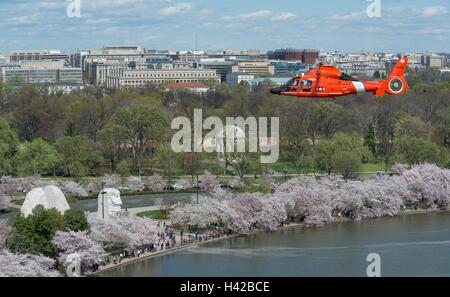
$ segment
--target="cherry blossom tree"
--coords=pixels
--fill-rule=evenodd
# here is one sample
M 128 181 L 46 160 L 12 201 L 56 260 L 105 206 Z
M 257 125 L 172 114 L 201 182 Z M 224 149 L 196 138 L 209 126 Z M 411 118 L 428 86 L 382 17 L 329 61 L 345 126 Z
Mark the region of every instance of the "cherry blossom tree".
M 18 180 L 15 178 L 11 176 L 2 176 L 0 179 L 0 191 L 11 198 L 15 195 L 20 185 Z
M 321 226 L 328 223 L 337 218 L 363 219 L 398 215 L 405 206 L 420 202 L 422 206 L 428 208 L 447 207 L 450 199 L 450 170 L 440 168 L 434 165 L 422 164 L 407 170 L 399 165 L 395 169 L 397 174 L 389 176 L 379 176 L 363 181 L 350 181 L 337 177 L 330 177 L 319 179 L 312 177 L 301 177 L 290 180 L 276 188 L 273 194 L 267 195 L 256 193 L 233 194 L 223 191 L 215 191 L 209 196 L 202 197 L 199 204 L 193 203 L 180 204 L 172 212 L 170 216 L 173 221 L 179 224 L 189 224 L 204 228 L 214 224 L 223 226 L 238 233 L 247 233 L 254 227 L 266 230 L 274 230 L 284 223 L 292 220 L 304 223 L 308 226 Z
M 87 191 L 78 183 L 70 180 L 59 181 L 59 186 L 63 192 L 67 195 L 73 195 L 81 197 L 86 197 L 89 195 Z
M 13 197 L 19 187 L 19 183 L 17 179 L 11 176 L 2 176 L 0 179 L 0 209 L 5 208 L 7 208 Z
M 41 182 L 40 177 L 39 175 L 32 175 L 34 176 L 29 176 L 21 180 L 21 181 L 20 185 L 23 191 L 27 192 L 36 187 L 39 187 Z
M 208 192 L 212 192 L 217 188 L 218 184 L 218 182 L 217 177 L 208 173 L 205 174 L 200 176 L 199 179 L 199 180 Z
M 144 189 L 144 183 L 143 183 L 141 178 L 140 177 L 132 176 L 128 178 L 127 181 L 126 185 L 129 187 L 132 192 L 142 192 Z
M 1 219 L 0 222 L 0 251 L 4 249 L 6 245 L 6 240 L 8 235 L 10 231 L 10 225 L 9 225 L 7 220 L 3 219 Z
M 401 175 L 406 181 L 413 202 L 419 202 L 423 208 L 428 208 L 447 207 L 450 199 L 450 170 L 438 168 L 436 165 L 428 164 L 415 165 L 411 170 L 406 171 Z
M 134 215 L 125 214 L 105 220 L 99 218 L 94 214 L 92 213 L 88 215 L 88 221 L 91 227 L 90 231 L 91 231 L 90 235 L 94 240 L 103 244 L 106 249 L 110 249 L 115 246 L 138 247 L 156 242 L 158 238 L 157 234 L 158 230 L 155 222 L 147 218 L 141 218 Z
M 164 184 L 163 180 L 161 176 L 156 174 L 148 177 L 148 187 L 153 191 L 157 192 L 162 190 L 164 186 Z
M 87 231 L 82 231 L 78 232 L 70 231 L 68 232 L 58 231 L 53 238 L 52 242 L 58 250 L 60 263 L 66 263 L 67 256 L 73 253 L 77 253 L 80 257 L 82 266 L 85 270 L 92 266 L 97 260 L 98 262 L 100 256 L 105 253 L 105 252 L 101 244 L 95 241 L 89 236 Z
M 0 252 L 0 277 L 56 277 L 61 275 L 54 269 L 55 262 L 51 259 L 40 255 L 22 254 L 14 254 L 4 250 Z
M 11 200 L 10 196 L 6 195 L 5 194 L 1 192 L 1 189 L 0 191 L 0 209 L 3 209 L 8 207 L 10 202 L 11 202 Z
M 118 188 L 120 187 L 122 183 L 122 179 L 119 175 L 115 174 L 110 174 L 112 175 L 106 174 L 100 179 L 100 182 L 99 189 L 101 188 L 101 184 L 103 183 L 105 188 Z

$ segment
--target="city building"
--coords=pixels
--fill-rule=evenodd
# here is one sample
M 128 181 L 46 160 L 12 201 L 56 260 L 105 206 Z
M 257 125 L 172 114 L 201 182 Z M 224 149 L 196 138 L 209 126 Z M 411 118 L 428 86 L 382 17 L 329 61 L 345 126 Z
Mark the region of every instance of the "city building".
M 166 85 L 167 89 L 165 90 L 180 90 L 180 89 L 189 91 L 195 93 L 203 94 L 209 92 L 210 88 L 206 83 L 202 82 L 179 83 L 176 82 L 172 82 Z
M 263 55 L 260 51 L 256 50 L 227 50 L 223 52 L 223 56 L 222 56 L 225 60 L 234 61 L 256 61 L 267 60 L 267 55 Z
M 206 59 L 202 59 L 197 63 L 197 67 L 203 69 L 209 69 L 216 70 L 216 72 L 220 77 L 222 82 L 225 82 L 227 74 L 232 72 L 232 66 L 236 64 L 236 62 L 234 61 L 228 61 L 224 59 L 226 58 L 210 58 Z
M 292 76 L 294 76 L 298 75 L 302 73 L 305 73 L 310 69 L 304 65 L 301 61 L 296 61 L 292 60 L 294 61 L 271 61 L 271 62 L 275 67 L 275 74 L 279 75 L 283 75 L 288 74 Z
M 19 64 L 11 63 L 7 63 L 5 64 L 0 64 L 0 82 L 6 82 L 6 72 L 9 70 L 21 69 Z
M 67 82 L 79 84 L 83 83 L 81 68 L 64 67 L 65 62 L 61 60 L 56 60 L 52 61 L 48 60 L 24 60 L 17 64 L 11 64 L 11 67 L 2 67 L 2 80 L 5 81 L 18 84 L 27 83 L 65 83 Z
M 259 77 L 261 78 L 256 78 L 248 82 L 253 87 L 255 87 L 259 85 L 260 84 L 268 84 L 272 86 L 281 86 L 287 83 L 291 78 L 292 77 Z
M 28 61 L 49 60 L 61 60 L 68 61 L 68 55 L 62 53 L 58 50 L 21 50 L 10 53 L 9 58 L 9 63 L 18 63 L 22 61 Z
M 430 54 L 424 54 L 422 57 L 422 64 L 423 64 L 427 67 L 433 67 L 442 68 L 444 65 L 444 57 L 440 55 L 432 53 Z
M 108 74 L 107 81 L 107 87 L 113 89 L 125 87 L 142 87 L 151 84 L 162 84 L 171 82 L 182 83 L 204 82 L 211 81 L 215 81 L 220 82 L 220 78 L 217 74 L 215 70 L 205 69 L 148 69 L 146 70 L 124 70 L 121 72 Z
M 89 66 L 87 64 L 95 62 L 98 60 L 126 60 L 130 62 L 133 61 L 145 59 L 146 55 L 145 50 L 138 46 L 130 45 L 112 45 L 106 46 L 100 50 L 84 50 L 80 51 L 80 61 L 83 72 L 86 72 Z M 151 56 L 151 54 L 148 55 Z
M 412 53 L 408 55 L 408 65 L 411 67 L 416 67 L 421 66 L 423 65 L 422 60 L 423 62 L 423 54 L 417 53 Z
M 178 51 L 176 57 L 175 55 L 174 60 L 177 60 L 183 62 L 187 62 L 191 63 L 191 65 L 195 62 L 197 62 L 203 59 L 209 58 L 208 54 L 203 51 Z
M 240 85 L 242 83 L 246 83 L 248 84 L 255 78 L 254 75 L 253 75 L 246 73 L 239 72 L 236 72 L 232 73 L 228 73 L 226 76 L 226 81 L 228 85 L 232 87 L 236 87 Z
M 289 48 L 285 49 L 276 49 L 278 50 L 268 52 L 267 55 L 270 60 L 280 60 L 291 61 L 295 60 L 298 61 L 302 61 L 303 64 L 308 65 L 314 65 L 319 58 L 320 51 L 312 49 L 296 49 Z
M 84 84 L 74 83 L 67 82 L 69 83 L 52 83 L 46 84 L 47 87 L 49 91 L 49 93 L 62 93 L 67 94 L 76 91 L 80 91 L 84 89 Z
M 302 61 L 302 50 L 298 49 L 286 48 L 288 49 L 278 49 L 274 51 L 271 51 L 267 53 L 269 59 L 272 60 L 280 60 L 287 61 L 291 60 Z
M 270 63 L 272 62 L 266 61 L 240 61 L 233 65 L 232 68 L 232 72 L 240 72 L 256 76 L 271 76 L 275 74 L 275 66 Z

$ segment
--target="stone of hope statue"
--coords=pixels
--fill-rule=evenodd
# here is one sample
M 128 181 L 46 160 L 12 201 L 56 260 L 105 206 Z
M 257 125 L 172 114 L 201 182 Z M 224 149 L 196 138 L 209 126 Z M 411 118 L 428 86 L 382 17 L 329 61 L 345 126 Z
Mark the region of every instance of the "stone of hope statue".
M 98 196 L 98 209 L 97 214 L 98 218 L 106 220 L 113 216 L 117 216 L 121 214 L 122 208 L 122 201 L 120 195 L 120 191 L 116 189 L 110 188 L 106 188 L 101 191 Z

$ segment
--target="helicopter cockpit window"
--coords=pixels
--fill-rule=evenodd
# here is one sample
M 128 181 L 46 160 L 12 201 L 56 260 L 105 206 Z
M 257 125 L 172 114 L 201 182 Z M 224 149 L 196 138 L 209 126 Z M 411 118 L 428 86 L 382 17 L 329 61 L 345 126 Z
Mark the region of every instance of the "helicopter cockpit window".
M 353 81 L 357 81 L 357 79 L 345 73 L 343 73 L 340 75 L 340 79 L 342 80 Z
M 301 85 L 302 88 L 311 88 L 312 86 L 312 81 L 310 80 L 302 80 Z

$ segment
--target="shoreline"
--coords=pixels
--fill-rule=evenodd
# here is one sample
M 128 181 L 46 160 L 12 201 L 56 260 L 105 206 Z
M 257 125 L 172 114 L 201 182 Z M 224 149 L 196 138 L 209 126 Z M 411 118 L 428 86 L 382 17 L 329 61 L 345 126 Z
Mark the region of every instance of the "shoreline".
M 150 252 L 143 254 L 139 257 L 124 259 L 121 263 L 115 264 L 110 264 L 106 266 L 101 267 L 95 272 L 86 274 L 85 277 L 97 276 L 102 273 L 116 269 L 133 263 L 167 254 L 210 243 L 217 242 L 238 237 L 261 233 L 266 232 L 266 231 L 257 229 L 245 234 L 236 234 L 228 236 L 224 236 L 219 238 L 209 240 L 176 247 L 167 250 L 152 252 Z M 398 214 L 390 217 L 402 216 L 407 215 L 414 215 L 431 213 L 438 212 L 450 212 L 450 206 L 447 210 L 437 209 L 430 209 L 410 210 L 402 211 Z M 287 229 L 291 229 L 295 228 L 306 227 L 305 223 L 293 223 L 279 227 L 274 232 Z M 329 223 L 328 225 L 331 224 L 343 222 L 351 222 L 355 220 L 344 218 L 338 218 Z M 385 218 L 390 216 L 386 216 L 384 217 L 377 217 L 380 218 Z

